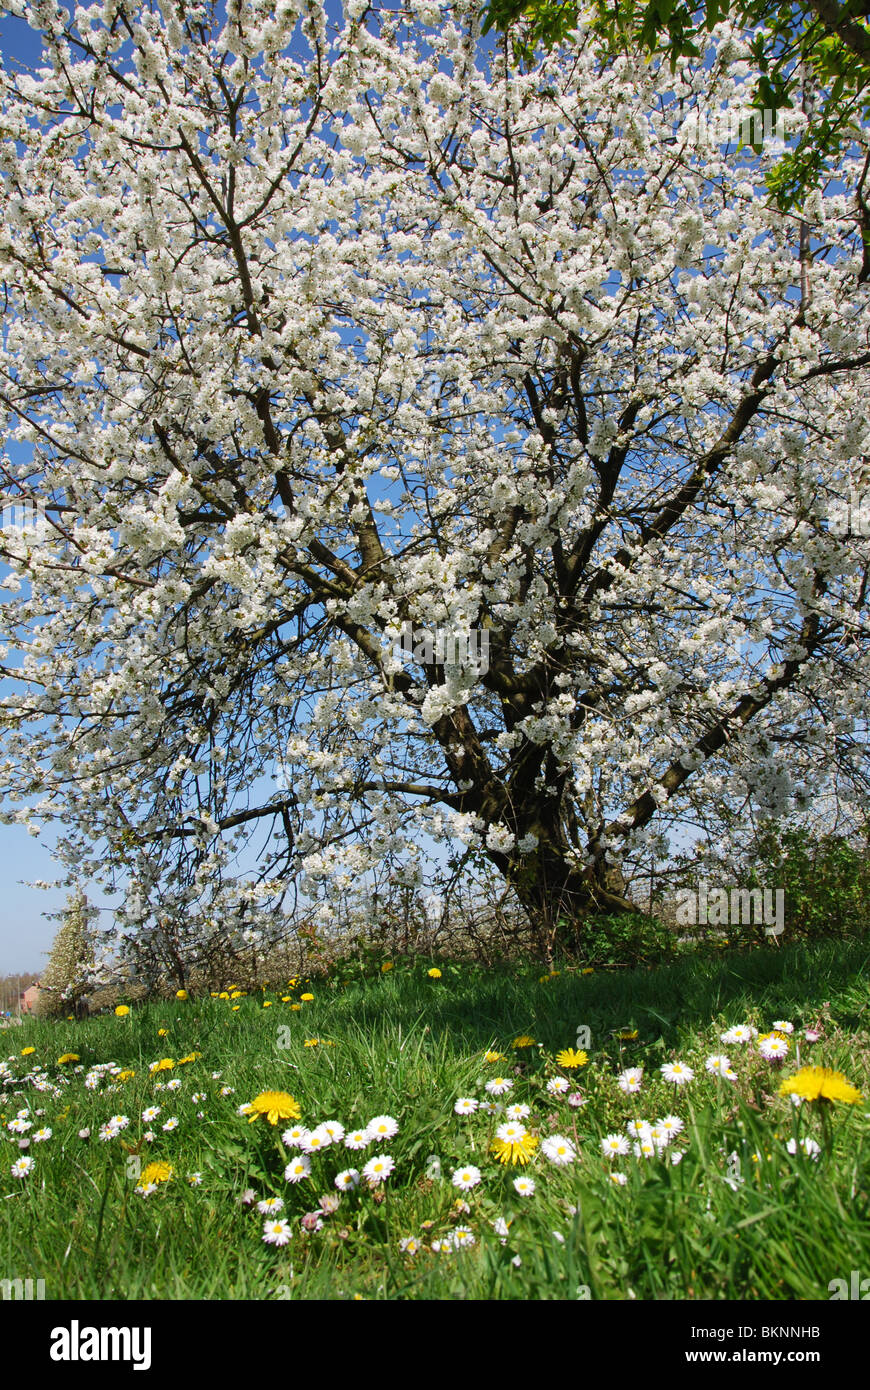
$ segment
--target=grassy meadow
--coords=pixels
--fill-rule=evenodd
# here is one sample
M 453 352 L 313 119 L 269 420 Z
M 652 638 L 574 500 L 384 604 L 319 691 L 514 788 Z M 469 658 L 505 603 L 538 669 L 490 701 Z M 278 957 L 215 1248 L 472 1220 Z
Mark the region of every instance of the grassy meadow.
M 540 969 L 398 958 L 243 995 L 228 984 L 220 996 L 156 1001 L 80 1022 L 31 1020 L 0 1035 L 0 1278 L 43 1279 L 45 1299 L 717 1300 L 828 1299 L 831 1280 L 870 1273 L 870 944 L 840 941 L 681 961 L 657 968 L 585 972 L 567 967 L 542 978 Z M 840 1072 L 861 1097 L 834 1081 L 831 1100 L 781 1095 L 782 1083 L 810 1066 Z

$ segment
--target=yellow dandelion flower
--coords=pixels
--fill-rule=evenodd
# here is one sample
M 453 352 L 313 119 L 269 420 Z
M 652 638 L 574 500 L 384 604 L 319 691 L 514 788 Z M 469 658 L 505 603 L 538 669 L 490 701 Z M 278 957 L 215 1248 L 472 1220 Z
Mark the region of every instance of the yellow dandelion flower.
M 487 1063 L 493 1064 L 505 1059 L 504 1055 L 496 1051 L 487 1051 L 484 1057 L 484 1061 Z
M 304 1039 L 304 1047 L 318 1047 L 320 1040 L 317 1038 L 313 1038 L 311 1039 Z
M 120 1072 L 118 1076 L 118 1081 L 126 1081 L 135 1078 L 135 1071 L 130 1069 L 125 1069 Z
M 148 1164 L 142 1171 L 138 1182 L 143 1186 L 152 1183 L 166 1182 L 171 1178 L 173 1170 L 172 1165 L 164 1161 L 156 1161 Z
M 521 1035 L 514 1039 L 511 1045 L 513 1049 L 523 1049 L 528 1047 L 535 1046 L 535 1039 L 528 1035 Z
M 301 1011 L 301 1004 L 297 1003 L 290 1004 L 290 1011 Z
M 289 996 L 281 996 L 281 1002 L 290 1002 L 291 996 L 287 995 Z
M 226 991 L 221 991 L 217 997 L 221 999 L 228 1000 L 229 998 L 229 993 Z
M 240 990 L 235 990 L 230 993 L 230 999 L 236 999 L 242 996 Z
M 588 1054 L 584 1051 L 577 1051 L 571 1048 L 560 1051 L 556 1056 L 556 1063 L 564 1069 L 575 1069 L 587 1065 L 589 1061 Z
M 526 1133 L 520 1140 L 513 1142 L 496 1138 L 492 1143 L 491 1150 L 496 1159 L 503 1164 L 515 1164 L 524 1165 L 530 1161 L 539 1142 L 537 1136 Z
M 202 1054 L 197 1052 L 192 1052 L 192 1053 L 182 1058 L 178 1059 L 177 1065 L 189 1064 L 198 1059 Z
M 73 1062 L 77 1062 L 81 1059 L 78 1054 L 68 1053 L 63 1053 L 57 1060 L 57 1065 L 62 1065 Z
M 394 968 L 392 962 L 388 961 L 382 964 L 381 969 L 381 973 L 386 973 Z
M 27 1056 L 33 1054 L 37 1050 L 32 1045 L 21 1050 L 21 1056 Z
M 130 1013 L 130 1008 L 126 1005 L 117 1005 L 114 1011 L 115 1015 L 119 1017 L 124 1017 Z
M 263 1001 L 263 1008 L 267 1008 L 272 1006 L 272 1001 Z M 235 1006 L 238 1008 L 239 1006 Z M 235 996 L 230 996 L 233 997 Z
M 150 1073 L 156 1073 L 168 1070 L 174 1069 L 175 1063 L 173 1059 L 169 1058 L 164 1058 L 157 1062 L 150 1064 L 149 1069 Z
M 249 1106 L 250 1116 L 249 1123 L 253 1123 L 259 1116 L 264 1116 L 274 1127 L 279 1121 L 288 1120 L 297 1120 L 301 1118 L 301 1111 L 299 1106 L 292 1096 L 284 1092 L 266 1091 L 256 1096 Z
M 300 997 L 301 1002 L 313 1002 L 315 996 L 311 993 L 303 993 Z
M 168 1030 L 164 1028 L 158 1030 L 158 1036 L 163 1037 L 168 1036 Z
M 636 1040 L 639 1036 L 637 1028 L 633 1030 L 621 1030 L 617 1035 L 619 1040 L 624 1041 Z
M 439 979 L 442 977 L 442 973 L 439 968 L 434 968 L 429 969 L 427 973 L 430 978 L 435 979 Z
M 779 1089 L 781 1095 L 793 1094 L 808 1101 L 819 1100 L 835 1101 L 850 1104 L 859 1103 L 862 1099 L 861 1093 L 847 1081 L 843 1073 L 824 1067 L 810 1066 L 804 1068 L 783 1082 Z
M 176 993 L 175 997 L 180 1000 L 187 1000 L 189 996 L 188 997 L 188 992 L 184 989 L 178 989 Z
M 595 973 L 594 968 L 589 967 L 581 970 L 581 975 L 586 976 L 590 975 Z

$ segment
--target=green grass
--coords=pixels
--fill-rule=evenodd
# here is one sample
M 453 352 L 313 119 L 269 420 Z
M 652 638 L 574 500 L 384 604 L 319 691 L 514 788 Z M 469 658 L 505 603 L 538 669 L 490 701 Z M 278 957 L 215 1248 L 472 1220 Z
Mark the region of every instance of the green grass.
M 257 996 L 149 1003 L 124 1018 L 102 1017 L 78 1023 L 33 1021 L 0 1033 L 0 1054 L 14 1054 L 0 1088 L 0 1278 L 42 1278 L 47 1299 L 576 1299 L 819 1299 L 834 1278 L 869 1277 L 870 946 L 839 942 L 680 962 L 660 968 L 583 975 L 568 968 L 541 984 L 539 967 L 499 970 L 441 961 L 442 979 L 428 978 L 429 961 L 397 961 L 388 973 L 343 970 L 309 985 L 315 1001 L 291 1010 L 306 984 Z M 400 1122 L 397 1137 L 359 1153 L 335 1145 L 312 1158 L 312 1181 L 286 1183 L 282 1125 L 238 1115 L 237 1106 L 270 1089 L 293 1093 L 306 1125 L 337 1119 L 349 1130 L 385 1113 Z M 504 1115 L 454 1115 L 457 1097 L 485 1099 L 484 1084 L 500 1067 L 514 1085 L 502 1103 L 528 1103 L 532 1132 L 564 1134 L 577 1146 L 579 1161 L 560 1169 L 538 1152 L 528 1167 L 501 1166 L 489 1150 Z M 864 1094 L 857 1105 L 795 1107 L 777 1094 L 780 1080 L 796 1070 L 795 1041 L 802 1061 L 840 1069 Z M 660 1157 L 604 1159 L 599 1140 L 636 1117 L 652 1121 L 670 1112 L 684 1120 L 685 1130 Z M 346 1192 L 319 1232 L 303 1233 L 299 1218 L 331 1192 L 337 1171 L 362 1165 L 377 1152 L 390 1153 L 397 1166 L 382 1189 Z M 766 1032 L 780 1018 L 795 1023 L 789 1059 L 779 1067 L 761 1059 L 756 1045 L 725 1047 L 719 1032 L 745 1021 Z M 239 1200 L 246 1189 L 283 1198 L 294 1235 L 282 1249 L 263 1243 L 263 1217 Z M 9 1172 L 20 1152 L 7 1124 L 27 1108 L 34 1170 L 21 1180 Z M 580 1025 L 590 1028 L 589 1065 L 570 1073 L 556 1066 L 554 1052 L 573 1045 Z M 173 1178 L 147 1198 L 136 1193 L 138 1165 L 160 1159 L 173 1164 Z M 464 1195 L 470 1211 L 458 1213 L 451 1171 L 469 1162 L 481 1169 L 482 1182 Z M 694 1081 L 678 1090 L 661 1079 L 660 1065 L 676 1057 L 695 1069 Z M 578 1109 L 547 1093 L 546 1081 L 563 1073 L 585 1098 Z M 107 1061 L 136 1074 L 85 1088 L 87 1069 Z M 738 1081 L 713 1078 L 703 1068 L 708 1055 L 729 1055 Z M 641 1093 L 624 1095 L 615 1076 L 630 1065 L 645 1069 Z M 823 1145 L 816 1160 L 787 1153 L 786 1140 L 808 1136 Z M 474 1246 L 435 1253 L 458 1224 L 471 1229 Z M 115 1139 L 99 1140 L 99 1126 L 119 1112 L 131 1122 Z M 201 1057 L 152 1076 L 151 1062 L 201 1053 Z M 162 1107 L 148 1144 L 141 1113 L 149 1104 Z M 534 1178 L 535 1195 L 522 1199 L 512 1185 L 518 1174 Z M 825 1036 L 810 1047 L 802 1034 L 821 1017 Z M 505 1064 L 487 1065 L 482 1056 L 490 1046 L 508 1055 Z M 422 1243 L 417 1255 L 401 1253 L 399 1242 L 413 1235 Z M 80 1054 L 81 1069 L 56 1064 L 66 1051 Z M 537 1045 L 512 1051 L 512 1039 L 525 1032 Z M 506 1241 L 492 1227 L 498 1217 L 510 1223 Z M 49 1141 L 32 1142 L 39 1125 L 52 1128 Z M 182 1085 L 174 1092 L 154 1087 L 176 1077 Z M 180 1119 L 174 1132 L 161 1129 L 170 1115 Z M 610 1181 L 613 1170 L 626 1174 L 624 1187 Z

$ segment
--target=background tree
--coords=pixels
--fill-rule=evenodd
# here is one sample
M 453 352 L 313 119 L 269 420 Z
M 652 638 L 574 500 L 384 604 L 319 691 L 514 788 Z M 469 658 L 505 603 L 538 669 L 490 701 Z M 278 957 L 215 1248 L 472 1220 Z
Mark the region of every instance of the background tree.
M 324 924 L 347 888 L 386 869 L 401 883 L 419 884 L 431 842 L 448 846 L 447 876 L 487 864 L 571 941 L 597 911 L 627 908 L 618 865 L 666 849 L 669 831 L 702 814 L 712 836 L 758 805 L 775 815 L 809 802 L 835 771 L 856 798 L 866 794 L 869 539 L 827 522 L 851 487 L 867 486 L 868 319 L 854 206 L 836 190 L 810 199 L 814 245 L 769 204 L 762 182 L 771 160 L 745 162 L 674 127 L 673 78 L 640 57 L 616 57 L 590 28 L 525 72 L 480 45 L 477 5 L 422 3 L 380 12 L 353 0 L 335 27 L 317 4 L 131 7 L 113 1 L 71 17 L 44 2 L 20 10 L 44 34 L 45 62 L 37 73 L 2 72 L 0 264 L 6 307 L 0 386 L 6 428 L 5 489 L 45 504 L 44 528 L 4 536 L 9 643 L 2 782 L 21 820 L 62 822 L 61 858 L 126 889 L 121 928 L 146 938 L 165 918 L 183 925 L 186 955 L 227 933 L 242 941 L 280 926 L 293 888 L 319 902 Z M 677 84 L 683 112 L 739 100 L 747 43 L 714 36 L 709 62 L 684 61 Z M 444 639 L 486 633 L 487 660 L 396 648 L 404 628 Z M 844 160 L 850 178 L 864 165 L 863 148 Z
M 40 1016 L 55 1017 L 78 1011 L 78 1005 L 90 989 L 90 973 L 94 965 L 94 949 L 89 924 L 89 911 L 86 895 L 79 891 L 68 897 L 67 909 L 53 943 L 48 963 L 41 977 L 37 1011 Z

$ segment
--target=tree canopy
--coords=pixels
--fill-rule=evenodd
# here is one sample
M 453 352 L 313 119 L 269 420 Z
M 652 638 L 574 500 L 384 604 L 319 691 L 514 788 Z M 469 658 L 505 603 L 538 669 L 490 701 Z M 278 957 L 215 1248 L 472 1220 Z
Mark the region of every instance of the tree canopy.
M 669 830 L 691 822 L 714 841 L 752 807 L 783 813 L 836 780 L 846 796 L 865 796 L 870 539 L 829 521 L 851 489 L 867 486 L 870 330 L 854 199 L 840 189 L 816 190 L 797 219 L 772 206 L 763 182 L 775 156 L 730 153 L 698 139 L 687 118 L 710 101 L 741 106 L 752 45 L 717 30 L 710 58 L 659 65 L 612 52 L 591 25 L 525 71 L 481 41 L 478 6 L 416 0 L 399 10 L 351 0 L 337 23 L 314 1 L 132 5 L 115 0 L 68 14 L 43 0 L 16 11 L 44 35 L 38 70 L 0 69 L 0 271 L 5 307 L 0 363 L 4 493 L 38 509 L 39 524 L 3 529 L 5 651 L 2 786 L 18 820 L 62 825 L 59 853 L 77 872 L 124 882 L 123 927 L 143 933 L 174 916 L 194 944 L 233 928 L 265 931 L 280 920 L 292 885 L 320 901 L 327 921 L 336 894 L 385 869 L 416 882 L 433 841 L 504 876 L 527 906 L 577 920 L 624 903 L 609 871 L 625 859 L 665 851 Z M 853 182 L 867 159 L 863 148 L 843 156 Z M 404 632 L 429 635 L 410 656 L 398 646 Z M 476 633 L 485 660 L 462 655 Z M 246 843 L 257 871 L 236 861 Z
M 753 72 L 752 103 L 757 112 L 778 113 L 798 105 L 810 118 L 796 143 L 768 173 L 768 183 L 783 211 L 793 208 L 825 178 L 838 176 L 840 151 L 850 143 L 861 121 L 870 118 L 870 30 L 867 26 L 868 0 L 803 0 L 797 4 L 780 0 L 707 0 L 703 5 L 684 0 L 593 0 L 585 7 L 563 0 L 489 0 L 484 28 L 513 29 L 516 50 L 530 60 L 537 44 L 552 45 L 567 39 L 583 13 L 589 17 L 613 54 L 633 50 L 667 57 L 673 70 L 681 57 L 702 58 L 707 38 L 720 22 L 728 19 L 748 32 Z M 863 219 L 867 250 L 862 276 L 870 276 L 870 213 L 866 198 L 867 163 L 861 168 L 856 194 Z

